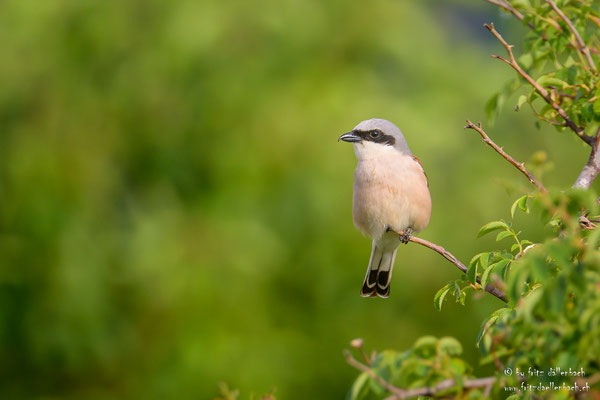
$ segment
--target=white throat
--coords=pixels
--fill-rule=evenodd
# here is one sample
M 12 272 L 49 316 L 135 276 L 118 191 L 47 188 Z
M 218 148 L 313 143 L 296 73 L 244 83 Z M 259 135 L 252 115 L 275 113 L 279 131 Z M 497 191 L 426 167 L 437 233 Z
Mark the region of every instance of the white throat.
M 354 149 L 357 157 L 359 161 L 379 158 L 389 156 L 398 156 L 403 154 L 393 146 L 367 141 L 361 141 L 353 144 Z

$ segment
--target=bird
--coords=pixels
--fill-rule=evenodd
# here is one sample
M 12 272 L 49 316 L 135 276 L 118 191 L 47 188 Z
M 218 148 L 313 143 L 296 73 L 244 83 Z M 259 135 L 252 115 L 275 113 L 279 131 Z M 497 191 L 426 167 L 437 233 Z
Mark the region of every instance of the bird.
M 349 132 L 341 135 L 337 140 L 352 143 L 358 162 L 354 175 L 352 216 L 355 227 L 365 235 L 372 239 L 372 249 L 367 271 L 360 293 L 361 297 L 389 297 L 391 277 L 397 249 L 401 243 L 408 243 L 412 234 L 420 232 L 427 227 L 430 219 L 432 205 L 428 180 L 421 162 L 410 150 L 406 140 L 398 127 L 387 119 L 373 118 L 361 122 Z

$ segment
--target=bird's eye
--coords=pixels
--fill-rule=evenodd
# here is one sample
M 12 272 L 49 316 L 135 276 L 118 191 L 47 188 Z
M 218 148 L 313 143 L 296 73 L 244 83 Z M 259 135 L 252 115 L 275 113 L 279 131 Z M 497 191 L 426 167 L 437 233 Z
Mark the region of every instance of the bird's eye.
M 381 132 L 378 130 L 372 130 L 371 132 L 370 130 L 370 135 L 372 138 L 376 138 L 380 136 Z

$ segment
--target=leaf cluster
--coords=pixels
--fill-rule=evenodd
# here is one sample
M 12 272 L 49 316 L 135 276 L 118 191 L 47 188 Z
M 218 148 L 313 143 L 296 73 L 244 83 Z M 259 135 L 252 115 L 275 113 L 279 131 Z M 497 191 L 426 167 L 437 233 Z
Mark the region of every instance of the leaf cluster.
M 388 350 L 373 353 L 370 362 L 372 371 L 387 382 L 395 386 L 408 389 L 415 388 L 435 387 L 439 383 L 448 379 L 453 379 L 456 384 L 438 393 L 447 396 L 451 395 L 460 398 L 469 398 L 462 387 L 463 380 L 471 376 L 472 369 L 460 356 L 463 351 L 462 346 L 458 340 L 452 337 L 437 338 L 433 336 L 425 336 L 418 339 L 410 349 L 403 352 Z M 384 398 L 393 394 L 363 371 L 356 379 L 347 397 L 348 400 L 360 400 Z
M 587 377 L 600 376 L 600 229 L 585 229 L 579 222 L 582 215 L 596 215 L 599 211 L 596 195 L 591 192 L 573 190 L 521 196 L 511 206 L 511 217 L 518 210 L 537 215 L 548 228 L 547 237 L 536 243 L 520 238 L 521 232 L 516 231 L 511 223 L 501 220 L 489 222 L 480 229 L 478 237 L 496 233 L 496 242 L 507 246 L 475 255 L 470 262 L 462 287 L 456 280 L 439 290 L 433 302 L 439 310 L 450 285 L 454 285 L 457 302 L 464 304 L 467 288 L 480 292 L 490 282 L 506 291 L 509 305 L 496 309 L 482 324 L 477 339 L 482 365 L 491 363 L 504 367 L 498 371 L 498 380 L 506 379 L 505 384 L 519 386 L 524 379 L 529 384 L 573 384 L 573 376 L 548 376 L 550 370 L 583 369 Z M 503 376 L 504 368 L 523 371 L 534 370 L 545 371 L 547 375 L 526 377 L 520 380 L 516 376 Z
M 569 27 L 545 0 L 520 0 L 510 2 L 524 16 L 523 22 L 528 28 L 521 54 L 515 54 L 519 66 L 543 88 L 547 91 L 551 101 L 561 107 L 572 121 L 590 135 L 593 135 L 600 125 L 600 90 L 598 86 L 598 75 L 581 50 L 579 43 Z M 564 122 L 555 107 L 549 104 L 536 89 L 531 86 L 522 76 L 516 75 L 514 79 L 507 83 L 502 90 L 492 96 L 486 105 L 486 112 L 491 125 L 506 101 L 514 93 L 519 94 L 514 108 L 517 112 L 526 104 L 537 118 L 536 126 L 540 127 L 540 122 L 548 123 L 560 130 L 565 130 Z M 598 28 L 600 21 L 599 7 L 597 3 L 587 0 L 567 1 L 555 2 L 568 17 L 574 27 L 593 54 L 600 43 Z
M 536 198 L 533 207 L 556 233 L 531 246 L 518 260 L 512 262 L 510 273 L 501 277 L 509 298 L 509 305 L 495 311 L 483 323 L 478 339 L 478 345 L 483 356 L 482 364 L 500 360 L 507 368 L 526 370 L 532 368 L 548 372 L 552 368 L 571 369 L 583 369 L 588 378 L 600 374 L 600 255 L 599 248 L 600 230 L 581 229 L 578 222 L 581 209 L 591 213 L 598 213 L 596 197 L 593 193 L 578 191 L 553 193 Z M 529 383 L 573 383 L 573 377 L 546 376 L 528 378 Z

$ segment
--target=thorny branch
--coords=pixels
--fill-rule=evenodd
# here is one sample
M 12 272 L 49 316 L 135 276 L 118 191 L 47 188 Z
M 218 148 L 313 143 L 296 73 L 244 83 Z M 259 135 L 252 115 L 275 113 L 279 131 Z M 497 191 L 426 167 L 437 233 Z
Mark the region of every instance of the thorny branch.
M 522 21 L 524 20 L 524 17 L 522 13 L 521 13 L 505 0 L 484 0 L 489 3 L 493 4 L 509 12 L 510 13 L 519 20 Z M 528 25 L 531 29 L 535 29 L 535 26 L 530 22 L 529 21 Z
M 589 49 L 586 45 L 579 33 L 571 21 L 558 7 L 553 0 L 545 0 L 567 25 L 575 37 L 578 46 L 578 50 L 585 55 L 588 63 L 593 72 L 597 71 L 596 67 L 590 53 Z
M 453 264 L 464 273 L 466 274 L 468 268 L 453 255 L 444 248 L 443 247 L 423 239 L 415 236 L 411 236 L 409 240 L 414 243 L 419 244 L 437 252 Z M 489 293 L 496 297 L 504 302 L 508 302 L 506 296 L 501 290 L 490 284 L 487 284 L 484 290 Z M 481 284 L 481 279 L 477 276 L 477 283 Z M 404 232 L 396 232 L 400 235 L 404 235 Z
M 516 9 L 506 0 L 484 0 L 501 8 L 509 12 L 519 20 L 524 23 L 524 18 L 523 14 Z M 551 19 L 547 19 L 546 22 L 550 24 L 558 31 L 562 31 L 561 27 L 558 23 Z M 535 25 L 531 22 L 528 22 L 527 25 L 529 28 L 535 31 L 536 29 Z M 547 39 L 545 33 L 542 33 L 542 37 L 545 41 Z
M 594 139 L 591 153 L 587 163 L 582 170 L 573 186 L 575 188 L 588 189 L 600 172 L 600 151 L 598 151 L 600 147 L 600 129 L 599 127 Z M 470 120 L 466 120 L 467 124 L 464 129 L 472 129 L 478 132 L 481 136 L 483 141 L 491 147 L 526 176 L 530 182 L 536 186 L 542 193 L 546 193 L 547 189 L 525 168 L 524 163 L 519 163 L 494 142 L 489 137 L 482 128 L 481 123 L 477 125 L 473 124 Z M 582 215 L 579 222 L 582 229 L 594 229 L 600 221 L 598 217 L 587 217 Z
M 509 57 L 509 60 L 497 55 L 492 55 L 493 58 L 499 59 L 509 65 L 516 70 L 518 74 L 526 80 L 540 95 L 560 116 L 565 121 L 565 125 L 575 132 L 584 142 L 591 146 L 594 142 L 595 138 L 585 134 L 584 129 L 573 122 L 561 106 L 552 99 L 549 92 L 539 84 L 519 66 L 512 51 L 512 45 L 509 45 L 499 33 L 495 29 L 493 23 L 483 25 L 484 27 L 490 31 L 500 42 L 506 50 Z
M 483 141 L 491 147 L 499 154 L 526 176 L 528 180 L 538 188 L 542 192 L 547 192 L 547 189 L 525 168 L 524 163 L 519 163 L 513 158 L 509 155 L 500 147 L 493 141 L 489 137 L 482 128 L 481 123 L 478 123 L 478 125 L 473 124 L 470 120 L 466 120 L 467 124 L 464 128 L 474 130 L 480 134 Z
M 453 387 L 456 383 L 455 379 L 448 379 L 443 381 L 432 387 L 425 387 L 409 389 L 398 388 L 377 375 L 372 369 L 356 360 L 348 350 L 344 350 L 344 354 L 346 359 L 349 364 L 360 371 L 365 373 L 393 395 L 385 399 L 387 400 L 402 400 L 419 396 L 432 396 L 439 392 Z M 487 389 L 494 385 L 497 379 L 496 377 L 488 377 L 484 378 L 467 379 L 462 382 L 462 387 L 467 389 L 484 387 Z

